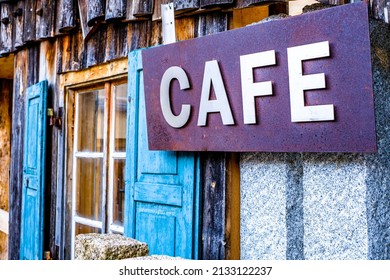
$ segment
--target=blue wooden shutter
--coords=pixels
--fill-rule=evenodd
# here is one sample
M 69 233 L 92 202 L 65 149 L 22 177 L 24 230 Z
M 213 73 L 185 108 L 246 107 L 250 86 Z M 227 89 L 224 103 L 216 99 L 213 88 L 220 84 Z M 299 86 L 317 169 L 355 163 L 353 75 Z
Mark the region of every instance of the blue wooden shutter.
M 189 258 L 198 258 L 199 198 L 199 161 L 194 153 L 181 153 L 165 151 L 148 151 L 145 104 L 144 95 L 141 50 L 129 53 L 129 84 L 128 97 L 129 103 L 127 121 L 126 169 L 125 234 L 138 240 L 148 243 L 150 254 L 159 254 Z
M 48 86 L 47 81 L 43 81 L 28 88 L 26 92 L 26 103 L 24 145 L 23 176 L 22 203 L 21 226 L 21 235 L 20 258 L 29 260 L 42 259 L 43 257 L 44 216 L 45 169 L 46 145 L 46 128 L 47 90 Z

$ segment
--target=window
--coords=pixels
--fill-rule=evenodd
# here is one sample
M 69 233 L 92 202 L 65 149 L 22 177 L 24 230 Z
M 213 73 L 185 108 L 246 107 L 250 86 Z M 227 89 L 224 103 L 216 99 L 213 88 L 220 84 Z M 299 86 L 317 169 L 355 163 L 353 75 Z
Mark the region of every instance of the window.
M 101 83 L 90 87 L 76 88 L 70 91 L 73 113 L 72 122 L 67 124 L 73 126 L 73 138 L 68 148 L 68 166 L 72 175 L 72 180 L 68 182 L 68 188 L 71 192 L 71 212 L 70 231 L 73 257 L 74 238 L 77 234 L 86 233 L 118 233 L 123 234 L 124 208 L 124 185 L 126 129 L 127 101 L 127 85 L 126 80 L 121 80 Z

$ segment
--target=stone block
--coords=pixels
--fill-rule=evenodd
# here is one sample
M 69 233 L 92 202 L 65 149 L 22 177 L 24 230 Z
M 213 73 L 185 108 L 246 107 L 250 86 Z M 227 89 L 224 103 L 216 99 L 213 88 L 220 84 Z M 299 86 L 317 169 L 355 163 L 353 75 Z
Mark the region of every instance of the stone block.
M 149 249 L 147 244 L 134 239 L 117 234 L 101 234 L 91 233 L 89 234 L 80 234 L 76 236 L 75 243 L 75 254 L 74 258 L 77 260 L 117 260 L 145 256 L 149 255 Z

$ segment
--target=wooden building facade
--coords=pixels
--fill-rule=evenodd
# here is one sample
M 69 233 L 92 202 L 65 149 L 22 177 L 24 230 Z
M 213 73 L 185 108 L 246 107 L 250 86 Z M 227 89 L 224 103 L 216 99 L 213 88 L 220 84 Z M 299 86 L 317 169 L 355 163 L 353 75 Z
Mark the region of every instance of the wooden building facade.
M 49 251 L 53 259 L 71 259 L 74 234 L 87 232 L 118 233 L 148 241 L 156 254 L 168 254 L 199 259 L 240 259 L 240 175 L 237 153 L 206 153 L 194 154 L 149 152 L 142 144 L 146 136 L 138 104 L 141 80 L 138 75 L 142 70 L 136 50 L 163 44 L 161 5 L 168 1 L 110 0 L 36 0 L 32 1 L 16 0 L 12 1 L 0 1 L 0 148 L 0 218 L 9 220 L 9 226 L 0 233 L 0 251 L 8 252 L 8 259 L 32 258 L 43 259 L 43 251 Z M 280 13 L 288 14 L 289 5 L 287 1 L 241 0 L 174 1 L 176 40 L 181 41 L 242 27 Z M 385 21 L 390 10 L 387 0 L 369 2 L 372 17 Z M 329 1 L 329 4 L 345 4 L 338 1 Z

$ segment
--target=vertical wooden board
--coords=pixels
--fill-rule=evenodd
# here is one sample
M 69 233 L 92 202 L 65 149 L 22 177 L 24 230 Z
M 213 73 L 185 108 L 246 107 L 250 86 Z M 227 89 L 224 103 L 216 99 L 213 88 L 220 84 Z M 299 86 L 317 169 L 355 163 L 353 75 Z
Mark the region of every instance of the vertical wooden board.
M 105 16 L 105 1 L 103 0 L 82 0 L 79 2 L 86 2 L 87 10 L 87 25 L 91 27 L 96 25 L 100 22 L 104 20 Z
M 133 8 L 133 10 L 132 11 L 134 16 L 138 17 L 139 16 L 150 16 L 153 14 L 154 0 L 136 0 L 132 2 Z
M 104 62 L 105 56 L 105 52 L 107 37 L 107 26 L 101 26 L 91 37 L 86 43 L 85 45 L 83 57 L 83 65 L 85 65 L 85 67 L 88 67 Z
M 27 85 L 27 72 L 28 74 L 27 61 L 28 55 L 27 50 L 21 50 L 15 56 L 14 89 L 12 107 L 11 155 L 9 193 L 10 191 L 9 204 L 9 220 L 12 221 L 9 230 L 9 239 L 8 258 L 11 260 L 15 260 L 19 259 L 20 245 L 20 226 L 22 190 L 22 178 L 23 162 L 24 116 L 25 112 L 24 104 L 25 92 Z
M 107 62 L 119 58 L 126 57 L 128 50 L 128 28 L 127 23 L 116 22 L 118 23 L 110 23 L 107 28 L 107 38 L 106 43 L 107 43 L 105 51 L 105 57 L 104 61 Z
M 36 9 L 37 1 L 25 1 L 25 6 L 23 11 L 24 15 L 24 33 L 23 42 L 27 43 L 36 40 Z
M 21 0 L 19 0 L 14 7 L 13 15 L 14 33 L 14 46 L 16 49 L 22 47 L 24 44 L 24 19 L 25 15 L 24 10 L 25 1 Z
M 119 20 L 125 18 L 126 14 L 127 2 L 131 0 L 106 0 L 106 4 L 105 19 L 107 21 L 115 20 Z
M 182 17 L 176 19 L 176 33 L 177 41 L 181 41 L 191 39 L 195 37 L 195 18 L 193 17 Z
M 147 21 L 135 22 L 131 22 L 129 25 L 129 41 L 130 39 L 129 46 L 129 51 L 146 47 L 149 47 L 150 45 L 152 33 L 152 22 L 153 21 L 149 20 Z
M 225 215 L 226 211 L 226 153 L 204 153 L 202 158 L 203 182 L 203 199 L 202 232 L 202 259 L 207 260 L 221 260 L 225 259 L 225 229 L 226 219 Z
M 160 21 L 152 21 L 152 33 L 150 42 L 150 46 L 153 46 L 160 45 L 163 43 L 162 34 L 162 22 Z
M 77 7 L 75 4 L 75 0 L 58 0 L 56 6 L 56 15 L 55 34 L 58 34 L 70 32 L 72 30 L 76 27 L 76 15 Z
M 92 27 L 88 25 L 88 17 L 87 19 L 88 11 L 87 0 L 77 0 L 78 2 L 78 7 L 80 23 L 82 34 L 84 40 L 88 40 L 94 32 L 97 29 L 98 25 L 96 25 Z
M 232 26 L 229 28 L 233 29 L 243 27 L 248 25 L 259 21 L 269 16 L 268 5 L 263 5 L 265 6 L 257 6 L 246 8 L 237 9 L 233 9 L 232 18 L 232 20 L 228 23 Z
M 54 32 L 55 22 L 54 24 L 56 10 L 55 9 L 55 0 L 39 0 L 41 1 L 37 1 L 36 18 L 36 36 L 37 40 L 52 37 L 54 36 Z
M 198 17 L 198 19 L 196 33 L 195 32 L 196 37 L 199 37 L 214 34 L 220 32 L 226 31 L 228 28 L 228 17 L 227 13 L 219 12 L 211 12 L 213 13 L 201 14 Z
M 13 42 L 12 29 L 13 31 L 12 16 L 12 8 L 11 4 L 7 3 L 1 3 L 0 6 L 0 16 L 1 20 L 0 27 L 0 56 L 2 55 L 6 55 L 12 51 Z
M 216 6 L 224 5 L 228 5 L 233 4 L 234 0 L 199 0 L 201 8 L 206 8 Z
M 193 10 L 200 8 L 200 4 L 201 0 L 174 0 L 174 3 L 175 11 L 182 12 Z M 227 1 L 231 1 L 233 0 L 229 0 Z

